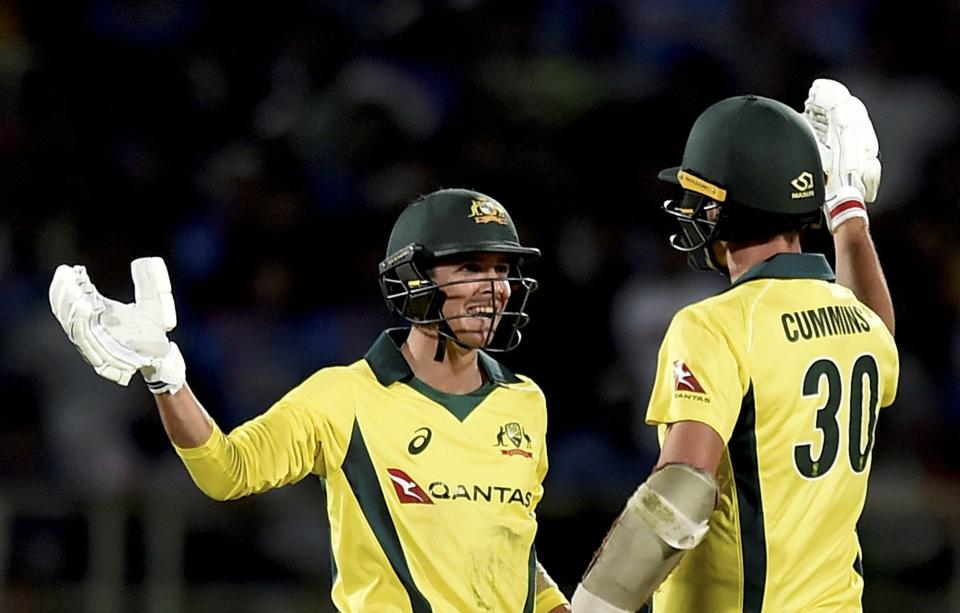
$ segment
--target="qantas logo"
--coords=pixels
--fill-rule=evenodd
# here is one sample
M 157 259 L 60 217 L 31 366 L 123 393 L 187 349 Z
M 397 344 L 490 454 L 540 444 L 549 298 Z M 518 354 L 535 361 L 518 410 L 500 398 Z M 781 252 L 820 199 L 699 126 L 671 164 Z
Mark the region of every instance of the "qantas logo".
M 422 489 L 409 475 L 400 469 L 388 468 L 387 472 L 399 500 L 403 504 L 436 504 L 434 500 L 465 500 L 471 502 L 499 503 L 504 505 L 515 504 L 525 507 L 530 507 L 532 500 L 532 492 L 509 486 L 453 483 L 442 481 L 433 481 L 428 485 L 429 494 Z
M 441 481 L 434 481 L 427 487 L 434 498 L 441 500 L 465 500 L 473 502 L 483 502 L 505 504 L 518 504 L 525 507 L 529 507 L 532 500 L 532 492 L 508 486 L 483 485 L 477 484 L 451 484 Z
M 395 468 L 389 468 L 387 471 L 400 502 L 405 504 L 409 503 L 414 504 L 433 504 L 433 501 L 413 479 L 403 471 Z
M 705 392 L 695 376 L 685 364 L 682 360 L 678 360 L 673 363 L 673 372 L 675 384 L 675 391 L 692 392 L 701 394 Z

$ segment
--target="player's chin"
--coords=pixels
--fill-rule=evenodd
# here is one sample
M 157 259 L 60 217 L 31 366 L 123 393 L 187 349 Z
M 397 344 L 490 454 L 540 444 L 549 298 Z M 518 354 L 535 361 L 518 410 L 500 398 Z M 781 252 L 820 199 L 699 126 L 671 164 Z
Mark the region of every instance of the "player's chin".
M 483 326 L 464 326 L 459 329 L 453 327 L 453 330 L 460 341 L 473 347 L 484 347 L 490 340 L 493 336 L 493 327 L 488 323 Z

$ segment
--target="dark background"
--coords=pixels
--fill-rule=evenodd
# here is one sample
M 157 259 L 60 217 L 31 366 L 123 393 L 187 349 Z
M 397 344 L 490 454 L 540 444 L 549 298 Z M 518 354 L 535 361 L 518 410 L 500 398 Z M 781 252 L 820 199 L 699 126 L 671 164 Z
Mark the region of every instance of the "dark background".
M 129 259 L 161 254 L 169 265 L 181 323 L 172 335 L 185 352 L 192 388 L 225 430 L 257 414 L 318 367 L 356 360 L 390 321 L 374 277 L 393 220 L 406 200 L 439 187 L 470 187 L 490 194 L 509 208 L 525 242 L 542 248 L 528 334 L 506 364 L 538 381 L 549 399 L 551 469 L 539 513 L 539 557 L 568 595 L 624 500 L 648 472 L 657 452 L 654 432 L 642 423 L 658 343 L 675 309 L 723 288 L 723 278 L 691 271 L 665 241 L 672 227 L 658 206 L 674 193 L 655 179 L 657 170 L 678 163 L 689 126 L 703 107 L 730 95 L 755 92 L 800 108 L 813 78 L 843 80 L 870 110 L 880 141 L 885 173 L 871 224 L 896 304 L 902 365 L 899 399 L 880 419 L 869 498 L 860 529 L 865 558 L 867 611 L 960 611 L 960 454 L 956 440 L 960 426 L 960 235 L 959 4 L 948 0 L 890 3 L 869 0 L 317 1 L 256 3 L 175 0 L 70 2 L 0 1 L 0 608 L 11 611 L 327 611 L 330 564 L 322 486 L 316 480 L 226 505 L 209 501 L 195 489 L 166 440 L 150 396 L 138 379 L 124 389 L 96 377 L 75 353 L 50 313 L 45 293 L 57 263 L 84 263 L 103 294 L 130 301 Z M 824 231 L 806 236 L 806 247 L 833 255 Z

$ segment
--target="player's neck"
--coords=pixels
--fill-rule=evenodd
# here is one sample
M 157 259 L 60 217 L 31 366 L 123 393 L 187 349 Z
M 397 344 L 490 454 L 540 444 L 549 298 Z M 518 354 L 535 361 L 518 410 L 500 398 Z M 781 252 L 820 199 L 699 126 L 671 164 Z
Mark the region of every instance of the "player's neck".
M 778 235 L 766 241 L 746 243 L 727 243 L 726 256 L 726 266 L 729 271 L 731 283 L 735 283 L 742 275 L 762 262 L 779 253 L 801 253 L 801 248 L 798 233 L 787 233 Z
M 462 347 L 451 341 L 444 339 L 446 346 L 443 360 L 439 362 L 434 359 L 438 343 L 436 332 L 415 326 L 411 330 L 401 350 L 415 376 L 431 387 L 439 391 L 452 394 L 466 394 L 474 391 L 482 385 L 483 381 L 478 362 L 478 351 Z

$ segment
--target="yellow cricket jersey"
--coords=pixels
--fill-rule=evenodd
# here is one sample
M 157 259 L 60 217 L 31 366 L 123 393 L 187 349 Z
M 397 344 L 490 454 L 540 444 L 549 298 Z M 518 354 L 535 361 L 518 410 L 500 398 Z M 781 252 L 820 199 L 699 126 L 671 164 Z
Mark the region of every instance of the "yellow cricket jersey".
M 881 320 L 846 288 L 833 284 L 834 275 L 822 255 L 779 254 L 749 271 L 727 291 L 680 310 L 673 319 L 659 352 L 657 378 L 647 413 L 647 423 L 660 425 L 661 440 L 667 424 L 687 420 L 706 423 L 727 442 L 718 472 L 719 504 L 710 519 L 710 531 L 703 542 L 687 554 L 653 597 L 653 612 L 860 612 L 863 585 L 856 525 L 865 501 L 878 409 L 895 401 L 900 363 L 894 340 Z
M 215 426 L 211 439 L 199 448 L 177 449 L 196 484 L 214 499 L 230 499 L 293 483 L 312 473 L 325 480 L 335 573 L 332 597 L 338 610 L 360 612 L 400 611 L 405 612 L 453 611 L 542 612 L 568 602 L 556 587 L 535 588 L 535 508 L 542 495 L 542 482 L 547 470 L 545 401 L 541 391 L 531 380 L 517 376 L 482 352 L 478 358 L 488 383 L 472 394 L 452 395 L 433 390 L 415 378 L 399 349 L 407 330 L 384 332 L 363 359 L 348 366 L 321 369 L 263 414 L 225 435 Z

